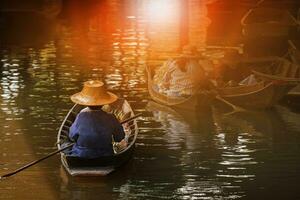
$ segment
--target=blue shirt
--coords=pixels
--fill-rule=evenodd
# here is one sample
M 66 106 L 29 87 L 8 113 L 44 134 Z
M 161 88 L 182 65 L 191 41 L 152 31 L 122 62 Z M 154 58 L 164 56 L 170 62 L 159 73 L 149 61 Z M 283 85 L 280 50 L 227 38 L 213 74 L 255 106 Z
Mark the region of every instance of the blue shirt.
M 96 158 L 102 156 L 108 156 L 113 155 L 112 136 L 116 142 L 120 142 L 124 138 L 125 134 L 122 126 L 119 122 L 114 115 L 105 112 L 101 110 L 90 110 L 88 107 L 79 113 L 76 118 L 74 122 L 70 128 L 69 137 L 76 142 L 72 149 L 71 155 L 80 157 L 89 158 Z

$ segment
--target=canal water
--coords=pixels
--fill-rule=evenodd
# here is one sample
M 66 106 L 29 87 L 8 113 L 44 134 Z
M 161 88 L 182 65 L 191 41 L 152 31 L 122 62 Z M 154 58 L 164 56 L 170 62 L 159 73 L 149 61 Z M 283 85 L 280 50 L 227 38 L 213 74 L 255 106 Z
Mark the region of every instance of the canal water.
M 145 65 L 158 63 L 177 52 L 179 46 L 189 41 L 201 48 L 209 36 L 206 30 L 214 19 L 208 19 L 205 1 L 190 1 L 188 8 L 190 13 L 188 26 L 179 22 L 186 15 L 180 11 L 180 1 L 174 0 L 156 1 L 138 0 L 108 1 L 65 1 L 60 14 L 54 17 L 46 13 L 8 12 L 1 14 L 0 83 L 0 174 L 6 173 L 56 150 L 56 137 L 58 129 L 64 117 L 72 106 L 70 95 L 81 90 L 83 81 L 94 79 L 102 79 L 106 84 L 107 88 L 130 102 L 135 112 L 144 114 L 138 119 L 139 129 L 135 153 L 130 162 L 114 173 L 106 177 L 75 178 L 68 175 L 61 166 L 59 156 L 54 156 L 14 176 L 0 181 L 0 199 L 6 200 L 27 199 L 52 200 L 103 199 L 299 199 L 300 161 L 300 113 L 294 108 L 284 105 L 279 105 L 272 109 L 265 111 L 230 113 L 216 107 L 190 111 L 174 109 L 153 102 L 148 95 L 145 72 Z

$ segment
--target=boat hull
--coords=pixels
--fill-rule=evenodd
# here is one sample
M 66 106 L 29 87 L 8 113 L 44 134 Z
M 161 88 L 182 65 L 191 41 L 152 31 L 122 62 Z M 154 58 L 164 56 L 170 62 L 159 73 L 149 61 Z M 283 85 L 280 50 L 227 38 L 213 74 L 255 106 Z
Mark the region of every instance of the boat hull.
M 67 172 L 72 176 L 105 176 L 113 172 L 117 169 L 123 165 L 128 161 L 129 161 L 132 156 L 133 152 L 135 148 L 135 144 L 130 150 L 126 151 L 126 153 L 120 156 L 114 156 L 106 157 L 98 159 L 82 159 L 80 158 L 61 155 L 61 160 L 62 164 Z
M 225 95 L 221 95 L 221 97 L 235 105 L 236 105 L 249 109 L 264 109 L 269 108 L 277 104 L 283 97 L 283 96 L 294 86 L 282 84 L 284 85 L 273 83 L 275 82 L 270 82 L 259 89 L 257 90 L 253 90 L 252 92 L 242 93 L 237 93 Z
M 97 158 L 92 159 L 82 158 L 70 155 L 65 152 L 61 152 L 61 161 L 63 166 L 68 173 L 72 176 L 104 176 L 110 174 L 118 168 L 125 164 L 132 156 L 133 152 L 135 148 L 135 143 L 138 133 L 138 129 L 136 120 L 132 120 L 124 124 L 123 125 L 126 135 L 128 143 L 126 148 L 118 149 L 114 144 L 114 155 L 110 156 L 104 156 Z M 68 136 L 69 130 L 77 115 L 84 107 L 76 104 L 71 109 L 64 120 L 59 130 L 57 138 L 58 149 L 61 149 L 65 145 L 71 142 Z M 110 105 L 103 108 L 106 112 L 112 113 L 121 121 L 127 119 L 134 116 L 134 114 L 128 102 L 123 99 L 119 99 L 118 101 Z
M 272 37 L 288 37 L 291 33 L 296 32 L 297 26 L 297 21 L 288 11 L 280 9 L 274 8 L 255 8 L 249 10 L 243 17 L 241 21 L 243 28 L 243 32 L 246 37 L 255 38 L 263 36 Z
M 281 56 L 285 54 L 287 50 L 288 46 L 286 41 L 290 38 L 294 38 L 297 37 L 297 22 L 295 18 L 287 11 L 282 9 L 276 8 L 258 8 L 250 9 L 244 16 L 241 21 L 243 27 L 244 43 L 244 49 L 246 54 L 251 57 L 268 56 Z
M 292 47 L 290 47 L 290 52 L 291 62 L 286 59 L 283 58 L 273 57 L 261 59 L 260 63 L 261 62 L 270 63 L 269 65 L 257 67 L 253 70 L 253 73 L 257 75 L 259 77 L 265 80 L 272 81 L 277 81 L 284 83 L 290 87 L 286 87 L 290 89 L 285 95 L 288 96 L 294 96 L 300 95 L 300 65 L 299 67 L 300 62 L 299 51 L 297 55 L 297 53 L 296 49 L 292 49 Z M 279 63 L 277 65 L 273 66 L 272 65 L 271 61 Z M 299 64 L 298 62 L 299 59 Z
M 233 62 L 228 64 L 238 66 L 239 72 L 244 71 L 244 77 L 236 77 L 240 79 L 233 80 L 238 83 L 239 82 L 251 74 L 254 74 L 258 82 L 256 84 L 248 85 L 244 85 L 229 87 L 219 88 L 219 95 L 226 100 L 234 104 L 245 108 L 256 109 L 263 109 L 271 107 L 278 103 L 289 91 L 299 83 L 300 79 L 300 74 L 299 67 L 296 65 L 283 58 L 272 56 L 273 57 L 257 58 L 245 58 L 237 63 Z M 234 77 L 230 73 L 229 76 Z
M 299 67 L 300 67 L 300 40 L 290 40 L 288 41 L 289 45 L 289 57 L 292 62 Z M 297 85 L 297 86 L 290 91 L 287 95 L 287 99 L 289 99 L 289 101 L 295 102 L 299 101 L 300 97 L 300 84 Z
M 182 109 L 193 110 L 196 108 L 208 106 L 210 105 L 210 101 L 211 99 L 205 94 L 197 93 L 188 97 L 184 97 L 178 98 L 171 97 L 164 94 L 160 93 L 153 89 L 153 84 L 154 84 L 152 79 L 153 75 L 152 69 L 149 68 L 151 67 L 147 67 L 146 69 L 148 77 L 148 90 L 150 95 L 153 100 L 161 104 L 167 105 L 168 106 L 180 108 Z

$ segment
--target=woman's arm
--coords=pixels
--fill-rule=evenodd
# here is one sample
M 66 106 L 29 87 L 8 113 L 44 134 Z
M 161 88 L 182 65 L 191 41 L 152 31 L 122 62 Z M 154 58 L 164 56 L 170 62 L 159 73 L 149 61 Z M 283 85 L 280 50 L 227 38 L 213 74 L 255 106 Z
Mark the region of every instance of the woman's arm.
M 75 120 L 71 126 L 69 130 L 69 137 L 71 140 L 76 142 L 79 136 L 79 116 L 78 114 Z

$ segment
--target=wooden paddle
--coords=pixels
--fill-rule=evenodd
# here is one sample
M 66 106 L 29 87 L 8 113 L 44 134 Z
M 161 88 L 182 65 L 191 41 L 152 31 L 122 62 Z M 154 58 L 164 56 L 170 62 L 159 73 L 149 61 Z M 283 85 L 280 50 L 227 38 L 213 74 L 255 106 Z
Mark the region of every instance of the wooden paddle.
M 245 112 L 248 111 L 244 109 L 229 102 L 221 97 L 222 96 L 217 95 L 215 98 L 225 103 L 230 106 L 234 109 L 234 112 Z
M 47 155 L 46 156 L 39 159 L 31 162 L 27 164 L 22 167 L 19 168 L 12 172 L 5 174 L 1 176 L 0 175 L 0 179 L 2 179 L 13 175 L 18 173 L 19 172 L 24 170 L 42 161 L 52 156 L 69 148 L 73 146 L 76 143 L 72 143 L 63 148 L 55 151 Z M 140 113 L 123 121 L 120 123 L 122 124 L 126 123 L 142 115 Z

